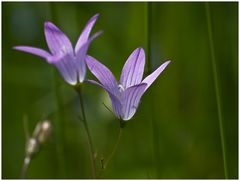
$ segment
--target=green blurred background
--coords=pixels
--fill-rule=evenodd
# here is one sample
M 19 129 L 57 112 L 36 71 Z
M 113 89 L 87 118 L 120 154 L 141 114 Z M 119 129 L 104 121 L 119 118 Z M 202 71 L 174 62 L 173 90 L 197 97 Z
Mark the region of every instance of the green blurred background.
M 94 56 L 111 69 L 118 78 L 123 65 L 127 58 L 134 49 L 140 46 L 144 47 L 151 60 L 147 60 L 146 72 L 151 72 L 167 59 L 172 59 L 171 63 L 146 93 L 143 97 L 137 112 L 133 119 L 129 121 L 124 131 L 118 148 L 102 178 L 172 178 L 224 178 L 224 170 L 215 86 L 216 81 L 213 75 L 212 62 L 206 11 L 206 3 L 168 3 L 158 2 L 149 4 L 133 2 L 123 3 L 116 2 L 72 3 L 17 3 L 3 2 L 2 8 L 2 178 L 19 178 L 24 157 L 25 141 L 23 125 L 23 114 L 28 116 L 29 128 L 31 133 L 38 121 L 47 118 L 53 122 L 53 132 L 49 140 L 32 161 L 27 174 L 27 178 L 89 178 L 91 172 L 85 132 L 83 126 L 77 118 L 80 113 L 80 105 L 75 91 L 63 81 L 53 66 L 47 64 L 45 60 L 35 56 L 13 50 L 14 45 L 29 45 L 48 49 L 45 41 L 43 25 L 46 20 L 50 20 L 68 35 L 74 46 L 81 31 L 88 19 L 96 13 L 102 14 L 92 32 L 102 29 L 104 33 L 91 44 L 89 54 Z M 212 32 L 212 37 L 216 60 L 215 65 L 217 70 L 220 98 L 226 153 L 226 161 L 229 178 L 238 178 L 238 46 L 238 2 L 223 3 L 209 3 Z M 101 157 L 107 157 L 117 139 L 119 123 L 111 113 L 103 106 L 103 102 L 110 106 L 110 102 L 107 94 L 96 86 L 85 84 L 84 91 L 88 121 L 98 159 L 97 163 L 99 168 Z M 151 70 L 147 69 L 149 61 L 151 61 Z M 88 78 L 94 77 L 88 73 Z

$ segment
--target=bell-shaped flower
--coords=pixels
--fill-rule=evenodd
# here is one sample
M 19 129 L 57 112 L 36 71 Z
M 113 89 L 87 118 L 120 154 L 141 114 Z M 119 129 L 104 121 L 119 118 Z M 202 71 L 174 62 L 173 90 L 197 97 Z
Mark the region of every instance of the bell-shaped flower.
M 22 51 L 36 55 L 45 59 L 50 64 L 55 65 L 58 70 L 65 81 L 71 85 L 75 85 L 80 82 L 81 84 L 85 80 L 86 70 L 86 66 L 85 59 L 89 45 L 97 36 L 101 34 L 100 31 L 94 34 L 93 36 L 89 37 L 92 29 L 99 15 L 97 14 L 91 18 L 87 23 L 85 27 L 80 35 L 74 50 L 71 43 L 68 37 L 57 27 L 53 23 L 49 22 L 45 22 L 44 27 L 45 36 L 48 46 L 50 50 L 50 53 L 42 49 L 28 46 L 15 46 L 14 49 Z
M 145 61 L 145 53 L 143 48 L 138 48 L 132 52 L 132 53 L 128 58 L 123 68 L 121 73 L 120 82 L 118 83 L 111 71 L 109 69 L 94 58 L 88 55 L 86 57 L 86 62 L 89 69 L 92 73 L 99 81 L 99 82 L 92 80 L 88 80 L 88 81 L 101 87 L 107 91 L 110 97 L 112 104 L 113 111 L 117 117 L 125 121 L 131 119 L 134 115 L 138 107 L 141 98 L 144 93 L 154 81 L 161 73 L 167 66 L 171 61 L 167 61 L 164 63 L 151 74 L 142 80 L 144 71 Z

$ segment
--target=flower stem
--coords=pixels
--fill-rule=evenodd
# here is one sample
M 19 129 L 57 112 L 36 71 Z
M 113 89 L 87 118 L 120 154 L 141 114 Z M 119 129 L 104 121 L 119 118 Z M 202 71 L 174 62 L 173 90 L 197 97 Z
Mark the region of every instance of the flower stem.
M 87 122 L 86 117 L 84 106 L 84 103 L 82 94 L 82 90 L 81 86 L 77 86 L 76 89 L 77 92 L 80 100 L 81 109 L 82 115 L 82 119 L 86 133 L 87 133 L 87 138 L 89 151 L 90 153 L 90 157 L 92 164 L 92 178 L 96 179 L 96 161 L 93 145 L 90 133 Z
M 113 148 L 113 149 L 108 157 L 104 163 L 102 163 L 102 171 L 99 175 L 98 178 L 100 177 L 104 170 L 106 170 L 106 169 L 109 164 L 109 163 L 111 160 L 117 149 L 121 139 L 123 127 L 120 126 L 118 135 L 117 140 Z
M 106 169 L 109 163 L 117 149 L 118 145 L 119 145 L 122 134 L 122 129 L 124 129 L 120 127 L 119 130 L 119 132 L 117 140 L 114 146 L 112 151 L 109 156 L 104 165 L 104 169 Z
M 213 75 L 215 87 L 216 96 L 217 106 L 218 115 L 220 132 L 221 138 L 222 154 L 223 158 L 224 174 L 226 179 L 228 179 L 228 172 L 226 154 L 226 149 L 224 131 L 223 124 L 222 111 L 221 113 L 222 107 L 221 109 L 220 93 L 219 86 L 218 75 L 217 71 L 215 54 L 214 49 L 213 37 L 212 32 L 211 19 L 209 3 L 205 3 L 206 13 L 207 22 L 209 39 L 210 48 L 212 63 Z

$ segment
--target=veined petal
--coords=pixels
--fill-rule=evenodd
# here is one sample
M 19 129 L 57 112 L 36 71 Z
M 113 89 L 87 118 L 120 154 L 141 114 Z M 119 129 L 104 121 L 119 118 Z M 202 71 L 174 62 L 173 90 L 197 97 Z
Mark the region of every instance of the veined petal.
M 90 43 L 103 32 L 101 31 L 100 31 L 96 33 L 88 39 L 86 43 L 83 44 L 80 48 L 80 50 L 79 48 L 77 53 L 76 51 L 76 56 L 77 62 L 76 66 L 78 70 L 78 78 L 80 82 L 83 82 L 85 78 L 86 72 L 86 66 L 85 59 Z
M 154 81 L 162 72 L 167 66 L 171 61 L 169 61 L 171 60 L 167 61 L 164 63 L 152 73 L 145 78 L 142 82 L 145 83 L 147 83 L 147 87 L 145 88 L 145 92 L 148 88 Z
M 39 56 L 46 59 L 52 55 L 50 54 L 46 51 L 39 48 L 32 47 L 28 46 L 14 46 L 16 47 L 12 47 L 16 50 L 17 50 L 29 53 L 35 55 Z
M 51 59 L 55 60 L 52 62 L 56 67 L 65 81 L 70 84 L 72 85 L 76 85 L 77 81 L 77 72 L 76 61 L 72 55 L 66 54 L 67 55 L 63 56 L 58 60 L 59 56 L 54 57 L 54 55 Z
M 84 60 L 88 49 L 91 42 L 100 35 L 101 35 L 103 31 L 99 31 L 93 35 L 79 48 L 77 52 L 75 52 L 77 58 L 83 60 Z
M 45 22 L 44 27 L 45 25 L 45 35 L 48 46 L 53 55 L 62 55 L 69 54 L 73 55 L 73 49 L 70 41 L 66 35 L 57 27 L 52 23 L 50 22 Z
M 97 14 L 93 16 L 87 23 L 85 27 L 80 35 L 79 39 L 78 40 L 75 48 L 75 52 L 78 52 L 79 50 L 83 45 L 84 44 L 87 42 L 91 31 L 99 15 L 100 14 Z
M 126 121 L 132 118 L 136 111 L 139 104 L 141 98 L 147 85 L 146 83 L 142 83 L 128 88 L 123 92 L 121 99 L 123 105 L 122 112 L 122 119 Z
M 87 55 L 85 60 L 86 60 L 87 65 L 89 69 L 96 78 L 100 81 L 102 85 L 110 91 L 111 91 L 112 94 L 117 95 L 118 91 L 118 87 L 117 82 L 111 71 L 104 65 L 102 64 L 94 58 L 88 55 Z
M 86 82 L 92 83 L 101 87 L 108 92 L 110 99 L 111 99 L 113 112 L 115 113 L 116 117 L 121 118 L 122 109 L 122 105 L 120 101 L 114 94 L 101 84 L 93 80 L 86 80 Z
M 134 85 L 135 85 L 139 84 L 142 80 L 143 72 L 144 72 L 145 60 L 145 54 L 143 48 L 138 48 L 134 50 L 128 58 L 123 68 L 120 79 L 120 83 L 125 89 Z

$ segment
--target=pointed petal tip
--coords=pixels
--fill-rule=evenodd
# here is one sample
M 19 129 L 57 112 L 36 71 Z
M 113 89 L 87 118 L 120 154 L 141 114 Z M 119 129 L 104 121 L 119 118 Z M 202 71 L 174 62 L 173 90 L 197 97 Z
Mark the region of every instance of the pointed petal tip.
M 143 56 L 144 58 L 145 56 L 145 51 L 143 47 L 140 47 L 135 50 L 138 51 L 138 54 Z
M 21 51 L 27 53 L 28 53 L 39 56 L 43 58 L 48 59 L 46 58 L 52 55 L 48 52 L 40 48 L 33 47 L 29 46 L 14 46 L 13 49 L 16 50 Z
M 137 48 L 132 52 L 137 51 L 140 53 L 145 53 L 144 48 L 143 47 L 139 47 Z
M 96 37 L 104 33 L 104 32 L 105 31 L 101 30 L 97 32 L 91 37 Z
M 26 47 L 27 46 L 23 46 L 19 45 L 21 46 L 13 46 L 12 49 L 20 51 L 24 51 Z
M 98 18 L 100 15 L 100 13 L 98 13 L 94 15 L 93 18 Z
M 21 46 L 13 46 L 12 49 L 17 50 L 19 50 L 17 49 Z
M 44 24 L 45 29 L 49 29 L 56 30 L 59 28 L 55 27 L 57 26 L 52 23 L 53 22 L 48 21 L 45 21 Z
M 136 48 L 140 51 L 144 51 L 144 49 L 145 48 L 141 47 Z
M 162 65 L 165 65 L 166 66 L 171 63 L 171 60 L 169 60 L 165 61 Z
M 45 21 L 44 24 L 45 27 L 50 25 L 53 24 L 49 21 Z
M 145 90 L 147 90 L 155 80 L 165 69 L 171 61 L 172 60 L 169 60 L 167 61 L 162 64 L 153 72 L 145 78 L 142 82 L 147 83 L 148 85 Z
M 97 14 L 96 14 L 90 18 L 89 23 L 93 21 L 95 22 L 97 20 L 100 15 L 98 12 Z

